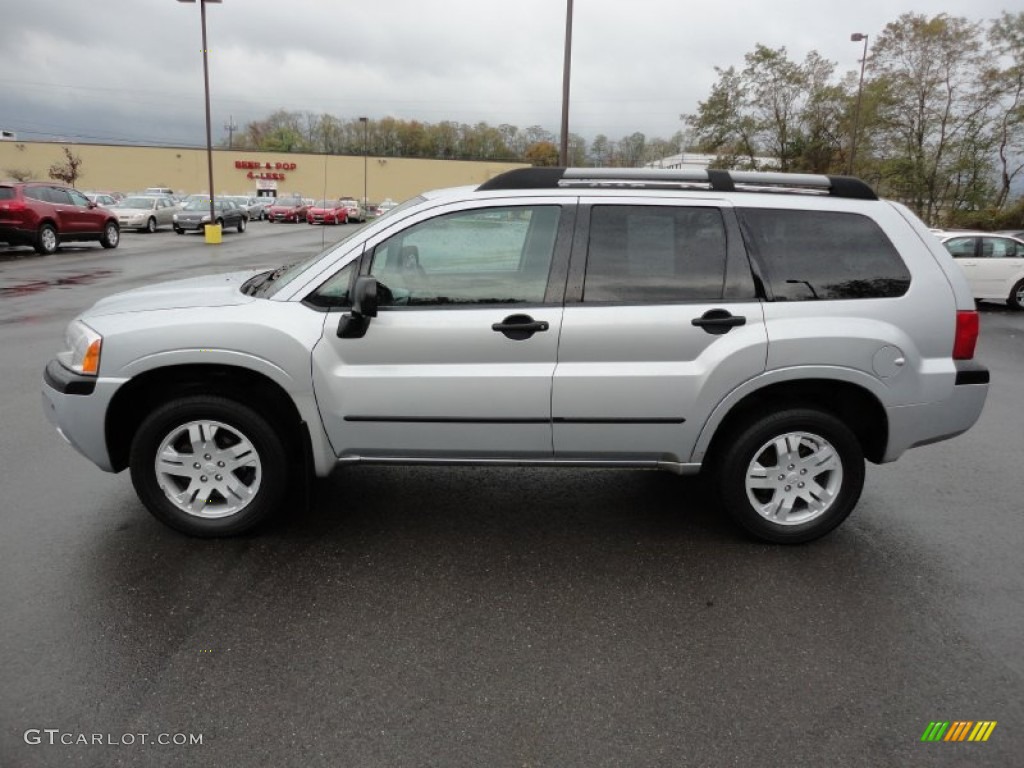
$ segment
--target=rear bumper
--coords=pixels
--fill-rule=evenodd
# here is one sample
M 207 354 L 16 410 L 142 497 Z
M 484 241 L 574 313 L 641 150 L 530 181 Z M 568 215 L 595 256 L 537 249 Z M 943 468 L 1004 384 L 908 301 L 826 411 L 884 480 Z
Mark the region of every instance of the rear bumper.
M 35 230 L 28 230 L 13 226 L 0 225 L 0 242 L 4 242 L 12 244 L 33 244 L 36 236 Z
M 989 369 L 974 361 L 955 361 L 956 367 L 955 385 L 949 398 L 939 402 L 887 408 L 889 439 L 883 462 L 895 461 L 906 449 L 942 441 L 959 435 L 971 428 L 980 417 L 987 395 L 990 378 Z

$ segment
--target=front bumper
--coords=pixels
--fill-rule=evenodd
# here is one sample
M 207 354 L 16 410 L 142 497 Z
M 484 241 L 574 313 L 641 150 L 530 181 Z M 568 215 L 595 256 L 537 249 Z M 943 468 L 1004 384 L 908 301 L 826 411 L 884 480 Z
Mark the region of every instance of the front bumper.
M 173 223 L 177 228 L 185 230 L 196 230 L 194 231 L 202 230 L 207 222 L 199 221 L 180 221 Z
M 114 472 L 106 445 L 105 420 L 110 401 L 124 380 L 83 376 L 69 371 L 56 360 L 51 360 L 43 371 L 42 404 L 45 415 L 61 436 L 79 452 L 102 469 L 109 472 Z

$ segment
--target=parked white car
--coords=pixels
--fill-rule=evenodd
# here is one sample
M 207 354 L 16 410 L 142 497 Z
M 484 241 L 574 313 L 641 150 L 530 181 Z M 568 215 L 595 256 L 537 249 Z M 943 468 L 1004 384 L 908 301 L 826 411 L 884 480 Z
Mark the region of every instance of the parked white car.
M 940 239 L 966 274 L 974 299 L 1004 301 L 1012 308 L 1024 311 L 1024 241 L 1010 236 L 981 232 L 948 234 Z

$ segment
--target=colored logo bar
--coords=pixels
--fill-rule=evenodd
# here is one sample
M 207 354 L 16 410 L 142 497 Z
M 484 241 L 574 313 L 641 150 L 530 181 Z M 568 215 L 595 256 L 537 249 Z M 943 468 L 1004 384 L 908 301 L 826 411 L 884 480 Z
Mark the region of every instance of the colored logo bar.
M 988 740 L 997 724 L 997 721 L 931 721 L 920 738 L 922 742 L 931 742 L 946 741 L 961 742 L 965 741 L 980 742 Z

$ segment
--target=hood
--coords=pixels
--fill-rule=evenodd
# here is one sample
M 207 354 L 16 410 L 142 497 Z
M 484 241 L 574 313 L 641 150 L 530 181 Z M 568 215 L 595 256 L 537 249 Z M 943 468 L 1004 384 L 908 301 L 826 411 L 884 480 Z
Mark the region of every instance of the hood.
M 129 312 L 238 305 L 255 301 L 253 297 L 242 294 L 239 287 L 249 278 L 266 270 L 248 270 L 241 272 L 212 275 L 160 283 L 155 285 L 114 294 L 98 301 L 81 316 L 84 318 Z

